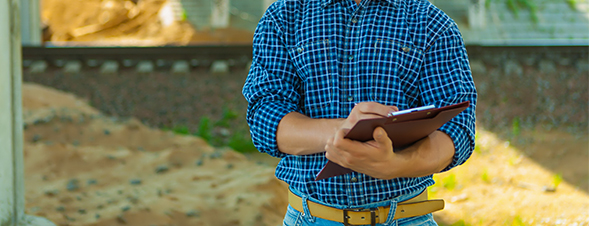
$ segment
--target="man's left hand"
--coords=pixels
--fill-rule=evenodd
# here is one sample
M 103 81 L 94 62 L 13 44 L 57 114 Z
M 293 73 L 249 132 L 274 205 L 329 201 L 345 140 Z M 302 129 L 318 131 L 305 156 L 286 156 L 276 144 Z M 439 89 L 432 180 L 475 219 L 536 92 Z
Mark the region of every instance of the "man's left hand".
M 386 132 L 382 127 L 377 127 L 373 132 L 373 136 L 374 140 L 363 142 L 356 141 L 344 138 L 349 129 L 340 129 L 333 137 L 328 140 L 325 147 L 326 153 L 326 157 L 330 160 L 344 167 L 376 178 L 385 179 L 391 179 L 395 177 L 393 171 L 397 167 L 395 162 L 402 163 L 398 161 L 400 156 L 393 152 L 393 145 Z

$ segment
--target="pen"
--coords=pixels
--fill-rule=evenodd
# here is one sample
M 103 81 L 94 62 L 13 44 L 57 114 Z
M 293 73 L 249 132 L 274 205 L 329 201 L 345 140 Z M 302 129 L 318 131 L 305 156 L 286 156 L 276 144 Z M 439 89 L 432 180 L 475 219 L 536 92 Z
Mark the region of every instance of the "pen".
M 390 113 L 388 116 L 395 116 L 408 113 L 419 111 L 430 109 L 436 108 L 435 107 L 435 105 L 428 105 L 426 106 L 425 106 L 414 108 L 404 110 Z

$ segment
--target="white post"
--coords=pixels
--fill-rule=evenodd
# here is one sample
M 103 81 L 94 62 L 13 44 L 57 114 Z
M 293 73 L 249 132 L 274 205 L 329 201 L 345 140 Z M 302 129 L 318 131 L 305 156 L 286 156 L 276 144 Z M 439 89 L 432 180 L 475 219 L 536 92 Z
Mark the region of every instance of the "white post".
M 42 39 L 41 37 L 40 12 L 40 4 L 39 0 L 21 0 L 21 26 L 22 24 L 21 30 L 22 44 L 28 46 L 41 46 Z
M 25 205 L 24 192 L 23 131 L 21 87 L 22 86 L 21 51 L 21 45 L 19 0 L 0 0 L 0 226 L 47 225 L 55 225 L 42 218 L 31 217 L 24 214 Z
M 485 6 L 485 0 L 471 0 L 468 7 L 468 18 L 469 26 L 472 28 L 477 29 L 484 28 L 485 26 L 486 21 L 485 16 L 486 18 L 485 11 L 486 13 Z
M 230 11 L 230 0 L 213 0 L 212 3 L 211 25 L 211 27 L 216 28 L 225 28 L 229 27 Z

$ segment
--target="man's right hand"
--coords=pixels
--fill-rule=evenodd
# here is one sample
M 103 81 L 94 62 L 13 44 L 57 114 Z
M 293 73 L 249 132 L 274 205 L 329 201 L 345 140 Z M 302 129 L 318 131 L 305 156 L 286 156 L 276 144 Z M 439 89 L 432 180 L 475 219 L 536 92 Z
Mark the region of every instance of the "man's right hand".
M 356 124 L 359 120 L 372 118 L 385 117 L 390 113 L 398 110 L 397 107 L 383 105 L 375 102 L 362 102 L 355 106 L 347 118 L 327 119 L 323 118 L 319 119 L 313 119 L 297 112 L 292 112 L 283 117 L 279 124 L 277 131 L 277 144 L 280 151 L 287 154 L 296 155 L 305 155 L 324 152 L 327 140 L 334 137 L 340 130 L 348 130 Z

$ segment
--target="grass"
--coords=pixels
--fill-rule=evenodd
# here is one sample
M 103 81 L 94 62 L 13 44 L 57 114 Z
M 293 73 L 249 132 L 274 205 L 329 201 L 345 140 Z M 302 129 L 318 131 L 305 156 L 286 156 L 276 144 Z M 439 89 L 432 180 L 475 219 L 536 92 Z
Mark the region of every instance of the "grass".
M 180 135 L 188 135 L 197 136 L 208 142 L 210 144 L 215 147 L 229 147 L 234 150 L 241 153 L 255 152 L 257 150 L 253 144 L 249 135 L 249 130 L 240 127 L 235 125 L 244 123 L 239 121 L 238 113 L 225 106 L 223 106 L 222 115 L 220 119 L 214 122 L 209 117 L 205 116 L 201 117 L 198 127 L 194 133 L 187 126 L 181 125 L 174 126 L 172 129 L 162 128 L 164 130 L 168 130 Z
M 448 190 L 452 190 L 456 188 L 457 184 L 457 182 L 455 174 L 451 174 L 449 175 L 443 179 L 442 180 L 443 187 Z
M 557 188 L 559 184 L 563 181 L 562 175 L 560 174 L 555 174 L 554 176 L 553 174 L 552 181 L 553 185 L 555 189 Z

